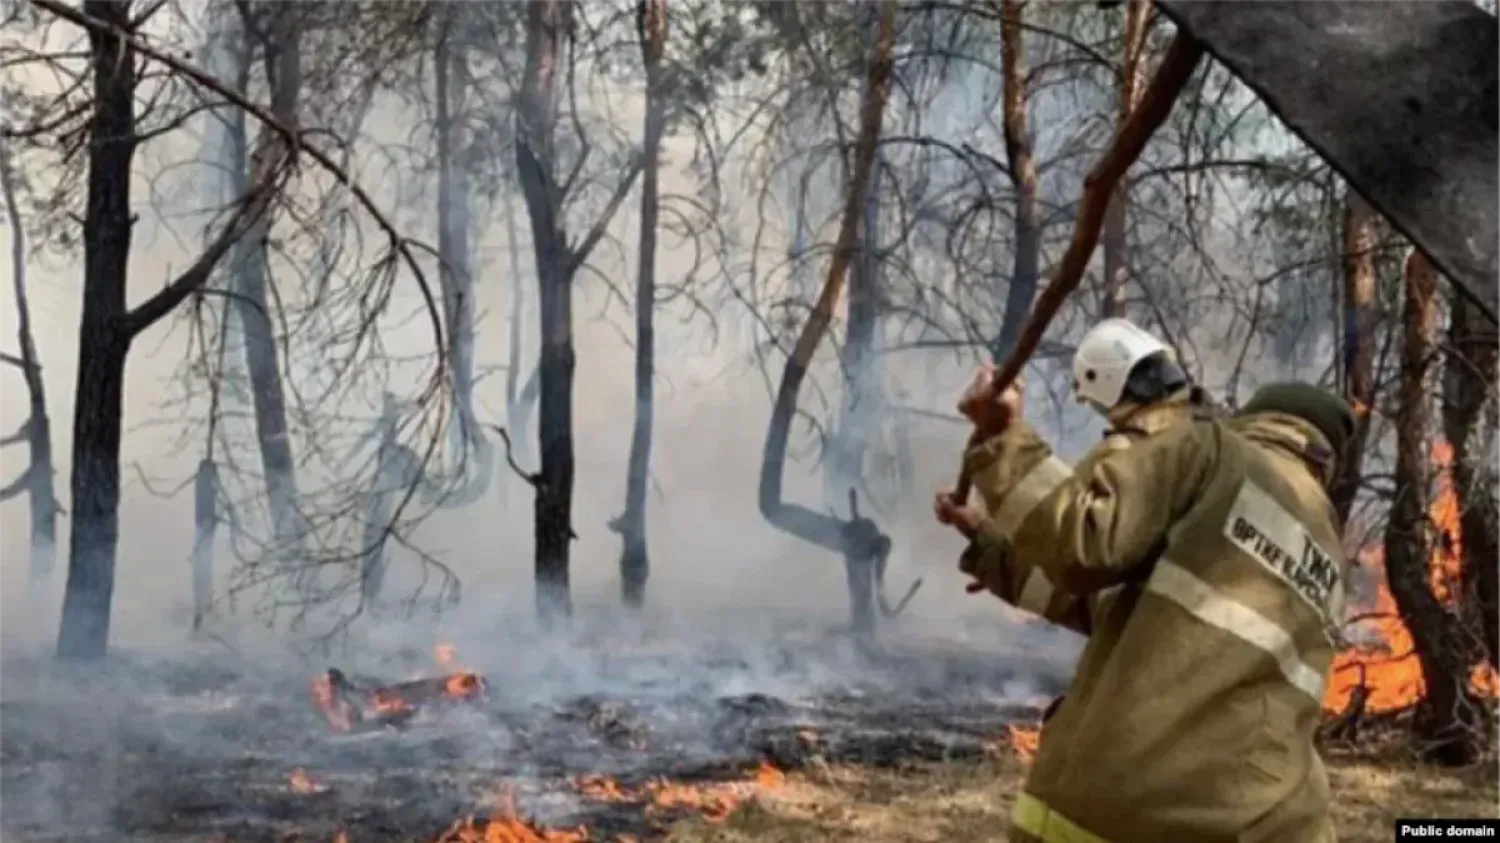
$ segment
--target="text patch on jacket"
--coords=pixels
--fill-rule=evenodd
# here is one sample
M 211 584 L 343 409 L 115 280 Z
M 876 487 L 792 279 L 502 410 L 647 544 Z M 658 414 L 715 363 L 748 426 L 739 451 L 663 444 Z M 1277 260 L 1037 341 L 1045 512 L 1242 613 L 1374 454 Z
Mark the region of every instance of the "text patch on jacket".
M 1296 517 L 1248 479 L 1241 487 L 1225 525 L 1225 536 L 1290 586 L 1297 595 L 1331 624 L 1342 616 L 1344 598 L 1339 565 L 1335 556 L 1324 550 Z

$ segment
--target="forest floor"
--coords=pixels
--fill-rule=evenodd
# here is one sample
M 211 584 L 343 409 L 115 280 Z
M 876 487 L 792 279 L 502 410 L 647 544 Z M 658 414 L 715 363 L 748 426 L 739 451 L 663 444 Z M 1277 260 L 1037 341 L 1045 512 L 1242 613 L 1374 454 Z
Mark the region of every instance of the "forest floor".
M 891 770 L 845 765 L 815 766 L 788 776 L 784 787 L 768 791 L 720 824 L 696 819 L 676 824 L 667 839 L 676 843 L 800 843 L 816 841 L 861 841 L 865 843 L 924 843 L 942 841 L 1004 841 L 1010 807 L 1025 778 L 1027 763 L 1012 755 L 979 761 L 951 763 L 915 763 Z M 1449 771 L 1419 766 L 1404 753 L 1385 745 L 1354 750 L 1325 750 L 1334 797 L 1334 810 L 1340 843 L 1388 843 L 1397 817 L 1500 817 L 1500 782 L 1493 756 L 1477 768 Z
M 626 654 L 585 651 L 569 662 L 507 663 L 520 649 L 493 648 L 491 695 L 431 707 L 401 726 L 349 732 L 332 729 L 311 693 L 309 666 L 147 660 L 121 656 L 79 673 L 42 659 L 4 661 L 5 697 L 0 699 L 0 839 L 20 843 L 418 843 L 579 838 L 482 836 L 522 824 L 559 830 L 587 827 L 589 840 L 692 843 L 855 841 L 874 843 L 1004 841 L 1009 811 L 1029 767 L 1013 742 L 1033 728 L 1045 700 L 1062 688 L 1057 659 L 943 646 L 932 651 L 913 646 L 877 667 L 840 662 L 835 653 L 793 638 L 762 665 L 708 649 Z M 1419 767 L 1402 751 L 1407 727 L 1385 720 L 1365 727 L 1358 748 L 1326 748 L 1341 841 L 1389 841 L 1395 817 L 1497 817 L 1500 791 L 1494 753 L 1479 768 L 1452 772 Z M 387 663 L 377 677 L 431 673 L 422 653 Z M 485 832 L 442 833 L 469 817 L 486 826 Z

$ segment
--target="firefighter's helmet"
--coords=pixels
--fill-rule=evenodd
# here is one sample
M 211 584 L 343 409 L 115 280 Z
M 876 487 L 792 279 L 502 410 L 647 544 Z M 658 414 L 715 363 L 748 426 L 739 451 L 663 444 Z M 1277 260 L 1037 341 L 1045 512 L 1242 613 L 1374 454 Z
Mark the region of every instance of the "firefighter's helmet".
M 1132 371 L 1142 361 L 1162 353 L 1172 357 L 1170 348 L 1153 335 L 1125 319 L 1111 318 L 1100 322 L 1083 337 L 1076 351 L 1073 362 L 1073 389 L 1076 400 L 1090 404 L 1102 411 L 1108 411 L 1121 402 Z

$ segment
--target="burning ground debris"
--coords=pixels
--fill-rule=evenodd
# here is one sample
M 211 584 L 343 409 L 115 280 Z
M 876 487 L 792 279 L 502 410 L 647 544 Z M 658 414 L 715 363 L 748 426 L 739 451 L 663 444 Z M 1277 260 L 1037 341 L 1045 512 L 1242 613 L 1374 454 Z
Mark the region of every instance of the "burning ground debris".
M 699 814 L 711 822 L 721 822 L 729 817 L 742 803 L 760 793 L 780 788 L 785 782 L 784 772 L 762 760 L 748 780 L 697 784 L 675 782 L 663 777 L 652 778 L 639 788 L 630 788 L 607 776 L 590 774 L 574 778 L 572 784 L 579 794 L 593 801 L 620 804 L 642 805 L 648 817 L 654 818 L 687 812 Z
M 352 683 L 339 669 L 330 669 L 312 682 L 312 696 L 332 729 L 346 732 L 360 729 L 403 725 L 425 707 L 483 700 L 486 686 L 483 679 L 474 673 L 457 673 L 442 677 L 409 681 L 388 685 L 363 686 Z
M 477 820 L 473 816 L 457 821 L 439 836 L 433 843 L 586 843 L 591 839 L 587 829 L 581 826 L 573 829 L 563 830 L 545 828 L 521 817 L 516 811 L 514 791 L 504 787 L 496 795 L 495 811 L 487 819 Z
M 331 668 L 312 682 L 312 696 L 331 728 L 341 732 L 403 725 L 426 706 L 438 706 L 456 703 L 483 701 L 487 685 L 478 674 L 458 668 L 453 646 L 440 644 L 434 652 L 438 664 L 453 671 L 442 677 L 418 679 L 392 684 L 373 682 L 355 684 L 340 670 Z
M 1022 761 L 1028 763 L 1034 758 L 1040 742 L 1041 729 L 1039 725 L 1008 724 L 1005 745 Z M 997 743 L 994 753 L 998 754 L 1004 751 Z
M 831 673 L 815 658 L 777 660 L 772 671 L 721 656 L 608 654 L 611 673 L 578 663 L 579 686 L 568 686 L 546 665 L 539 671 L 488 664 L 483 676 L 450 660 L 420 667 L 428 676 L 391 681 L 418 669 L 359 663 L 316 676 L 310 700 L 307 678 L 250 666 L 198 675 L 182 664 L 120 671 L 129 679 L 97 675 L 90 691 L 72 687 L 56 694 L 8 668 L 0 749 L 1 837 L 8 841 L 57 840 L 61 828 L 71 841 L 223 840 L 238 843 L 396 843 L 651 841 L 684 823 L 718 825 L 768 794 L 784 800 L 783 771 L 850 763 L 892 769 L 920 760 L 983 759 L 985 741 L 1017 718 L 1035 719 L 1034 676 L 1059 685 L 1067 667 L 973 652 L 941 661 L 924 653 L 849 677 Z M 42 702 L 15 698 L 29 685 Z
M 312 795 L 328 792 L 328 787 L 314 780 L 308 773 L 305 768 L 298 767 L 289 774 L 288 785 L 291 791 L 295 793 Z

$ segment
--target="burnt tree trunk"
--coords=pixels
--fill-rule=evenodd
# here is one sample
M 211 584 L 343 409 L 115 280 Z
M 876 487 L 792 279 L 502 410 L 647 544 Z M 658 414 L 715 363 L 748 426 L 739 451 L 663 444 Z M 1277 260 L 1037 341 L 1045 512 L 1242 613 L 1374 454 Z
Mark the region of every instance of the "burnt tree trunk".
M 540 398 L 539 439 L 542 464 L 534 486 L 536 609 L 544 622 L 571 614 L 569 575 L 569 544 L 575 536 L 571 523 L 575 465 L 573 430 L 573 384 L 576 361 L 572 325 L 572 280 L 604 232 L 642 170 L 641 160 L 631 161 L 590 230 L 577 244 L 569 244 L 562 214 L 567 198 L 558 179 L 556 132 L 558 121 L 558 75 L 563 43 L 571 29 L 573 5 L 567 0 L 538 0 L 526 6 L 527 57 L 517 103 L 516 166 L 531 225 L 535 265 L 539 289 L 540 352 L 538 361 Z
M 30 537 L 29 582 L 33 595 L 39 594 L 51 579 L 56 557 L 56 524 L 58 509 L 54 485 L 55 473 L 44 383 L 31 324 L 26 278 L 26 243 L 18 201 L 16 184 L 8 149 L 0 149 L 0 190 L 3 194 L 11 232 L 13 288 L 17 310 L 19 367 L 27 388 L 29 414 L 21 432 L 28 445 L 28 467 L 12 486 L 0 491 L 0 500 L 4 500 L 13 487 L 15 493 L 27 491 L 30 511 Z
M 884 558 L 863 548 L 877 546 L 871 537 L 863 535 L 874 525 L 856 515 L 848 522 L 783 500 L 782 492 L 787 445 L 799 391 L 816 348 L 826 334 L 849 267 L 857 249 L 856 234 L 876 156 L 880 131 L 892 81 L 896 5 L 893 0 L 881 3 L 872 61 L 868 69 L 868 83 L 861 103 L 859 132 L 855 148 L 854 165 L 844 201 L 840 227 L 825 281 L 814 307 L 785 363 L 768 426 L 758 487 L 758 506 L 763 517 L 776 528 L 845 556 L 856 635 L 865 641 L 874 633 L 868 586 L 875 581 L 875 565 L 884 563 Z
M 1375 397 L 1375 335 L 1377 327 L 1375 249 L 1376 245 L 1375 216 L 1371 208 L 1351 189 L 1347 194 L 1344 212 L 1343 300 L 1344 308 L 1342 347 L 1343 391 L 1354 409 L 1356 426 L 1346 452 L 1337 462 L 1338 476 L 1335 481 L 1332 497 L 1341 524 L 1346 524 L 1361 484 L 1364 455 Z
M 1127 250 L 1127 189 L 1123 181 L 1113 192 L 1107 211 L 1100 242 L 1103 260 L 1104 286 L 1100 313 L 1103 318 L 1126 316 L 1125 291 L 1128 279 Z M 1122 68 L 1118 86 L 1118 125 L 1123 125 L 1136 106 L 1144 86 L 1143 56 L 1150 6 L 1148 0 L 1129 0 L 1126 4 Z
M 438 222 L 444 316 L 447 323 L 449 342 L 448 354 L 462 431 L 467 439 L 476 435 L 473 406 L 474 348 L 473 268 L 471 262 L 467 141 L 465 134 L 457 123 L 466 93 L 465 57 L 460 29 L 462 22 L 452 19 L 461 6 L 447 6 L 434 59 L 435 68 L 439 173 Z
M 1496 595 L 1500 552 L 1500 509 L 1497 505 L 1495 468 L 1488 444 L 1494 442 L 1497 380 L 1500 376 L 1495 332 L 1465 296 L 1451 295 L 1444 383 L 1444 434 L 1452 448 L 1452 478 L 1460 515 L 1460 550 L 1463 568 L 1463 601 L 1483 642 L 1488 663 L 1495 667 L 1500 653 L 1500 595 Z
M 493 473 L 493 448 L 481 431 L 474 405 L 475 361 L 475 253 L 471 233 L 473 218 L 473 192 L 469 170 L 473 169 L 476 150 L 474 134 L 466 118 L 468 91 L 466 4 L 444 4 L 434 52 L 438 181 L 437 211 L 443 318 L 448 342 L 446 358 L 454 390 L 455 418 L 448 430 L 448 447 L 454 453 L 452 475 L 429 485 L 443 508 L 464 507 L 476 502 L 488 491 Z
M 659 189 L 658 159 L 665 127 L 666 102 L 662 88 L 664 52 L 668 26 L 666 0 L 640 0 L 637 6 L 637 25 L 645 72 L 644 165 L 641 206 L 636 298 L 635 413 L 627 472 L 625 510 L 617 525 L 623 544 L 620 562 L 622 598 L 627 607 L 637 608 L 643 603 L 649 568 L 646 526 L 647 484 L 652 443 L 652 424 L 654 405 L 654 318 Z
M 526 6 L 527 56 L 518 105 L 517 168 L 532 227 L 534 256 L 539 288 L 540 332 L 540 413 L 539 436 L 541 463 L 535 499 L 535 570 L 537 610 L 543 619 L 570 614 L 569 553 L 572 491 L 574 480 L 574 445 L 572 435 L 572 387 L 575 365 L 572 331 L 569 262 L 557 178 L 555 136 L 557 119 L 556 92 L 560 55 L 573 10 L 568 0 L 539 0 Z
M 882 299 L 880 257 L 878 253 L 880 153 L 878 148 L 865 193 L 858 239 L 858 257 L 850 267 L 846 308 L 846 336 L 841 351 L 842 401 L 832 438 L 825 480 L 829 504 L 842 500 L 850 488 L 867 488 L 865 481 L 866 456 L 882 410 L 880 373 L 877 368 Z M 878 9 L 873 4 L 866 9 L 870 16 L 866 29 L 867 49 L 872 50 Z
M 115 574 L 125 365 L 132 338 L 127 328 L 126 286 L 133 222 L 130 195 L 132 162 L 137 143 L 134 107 L 138 57 L 125 40 L 103 31 L 90 31 L 94 113 L 89 129 L 86 209 L 84 223 L 84 298 L 79 333 L 79 353 L 74 406 L 69 567 L 57 651 L 61 658 L 100 658 L 106 653 Z M 86 0 L 82 11 L 121 31 L 131 31 L 131 3 Z
M 523 464 L 530 464 L 531 460 L 527 446 L 530 441 L 524 430 L 530 407 L 529 403 L 522 405 L 519 393 L 523 348 L 523 324 L 526 282 L 523 278 L 520 253 L 520 240 L 513 195 L 507 190 L 502 199 L 509 257 L 509 285 L 508 346 L 505 384 L 506 424 L 512 435 L 515 458 Z M 502 482 L 499 486 L 503 501 L 509 485 Z
M 93 100 L 88 135 L 87 194 L 84 224 L 84 289 L 75 398 L 71 486 L 73 516 L 71 520 L 69 562 L 57 652 L 63 659 L 93 659 L 106 655 L 117 550 L 125 365 L 132 340 L 202 288 L 220 261 L 266 211 L 285 170 L 289 145 L 272 134 L 255 155 L 254 182 L 238 200 L 230 218 L 193 264 L 136 308 L 126 309 L 127 275 L 133 219 L 130 194 L 133 157 L 137 146 L 135 103 L 138 57 L 129 0 L 85 0 L 80 11 L 53 11 L 88 29 Z
M 235 249 L 234 272 L 246 367 L 251 388 L 255 426 L 274 540 L 274 554 L 300 565 L 298 549 L 304 531 L 300 516 L 298 486 L 270 294 L 270 241 L 271 215 L 262 215 Z M 243 6 L 242 13 L 254 15 L 257 20 L 241 22 L 243 31 L 265 33 L 258 39 L 271 96 L 271 112 L 285 125 L 296 126 L 301 83 L 299 24 L 304 6 L 280 3 Z M 242 193 L 249 181 L 244 114 L 237 118 L 235 193 Z
M 1028 97 L 1025 68 L 1022 11 L 1023 3 L 1018 0 L 1003 0 L 1002 15 L 1003 126 L 1010 178 L 1016 193 L 1013 270 L 1007 288 L 1001 326 L 991 349 L 991 358 L 998 364 L 1007 357 L 1019 338 L 1019 334 L 1036 294 L 1040 272 L 1041 231 L 1038 204 L 1038 174 L 1031 137 L 1027 125 Z
M 1403 339 L 1400 363 L 1399 412 L 1397 423 L 1396 490 L 1385 535 L 1386 571 L 1400 617 L 1411 632 L 1422 670 L 1425 691 L 1420 705 L 1418 735 L 1423 742 L 1422 753 L 1428 761 L 1454 767 L 1472 762 L 1477 756 L 1480 720 L 1478 707 L 1468 690 L 1469 650 L 1458 619 L 1443 607 L 1431 587 L 1430 565 L 1433 550 L 1428 522 L 1432 466 L 1428 440 L 1431 422 L 1429 365 L 1435 351 L 1437 327 L 1436 274 L 1421 253 L 1413 252 L 1406 262 Z

